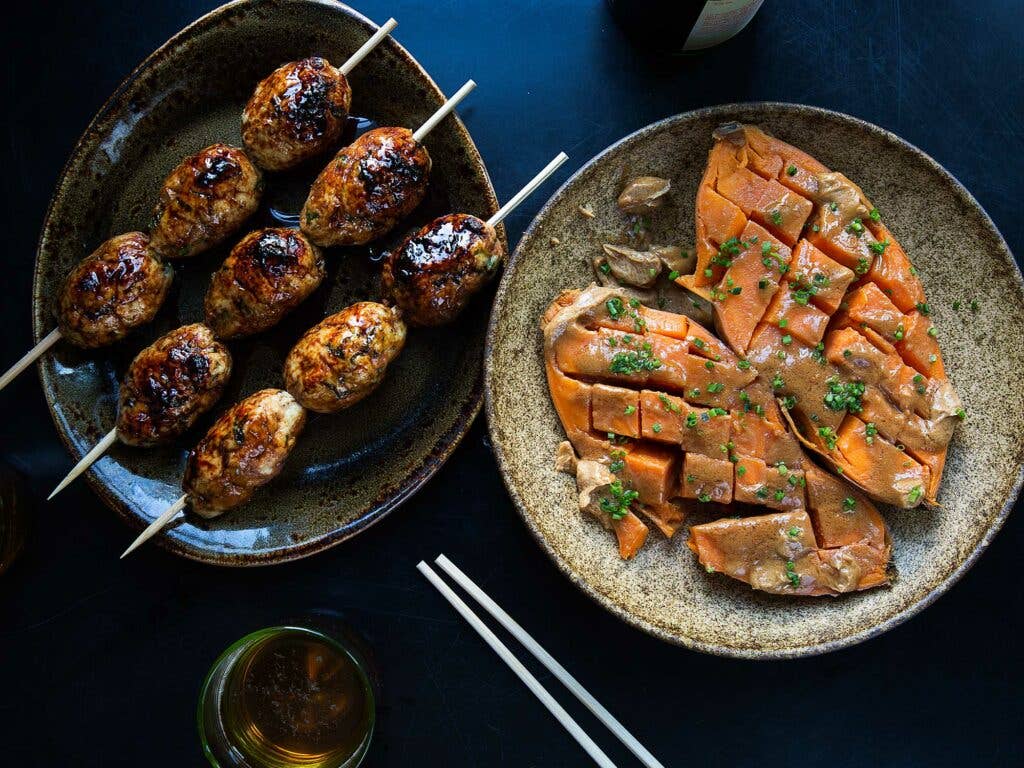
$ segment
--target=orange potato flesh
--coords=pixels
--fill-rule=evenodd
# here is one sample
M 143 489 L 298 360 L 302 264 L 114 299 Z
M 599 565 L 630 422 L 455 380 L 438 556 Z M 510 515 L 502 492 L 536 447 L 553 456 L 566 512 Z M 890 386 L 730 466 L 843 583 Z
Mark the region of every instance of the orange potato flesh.
M 641 425 L 641 435 L 644 439 L 659 442 L 664 442 L 679 445 L 683 438 L 684 426 L 684 413 L 689 410 L 685 401 L 681 398 L 650 390 L 645 390 L 640 393 Z
M 928 377 L 945 379 L 936 332 L 932 331 L 934 325 L 929 318 L 914 310 L 905 315 L 904 323 L 905 331 L 902 340 L 896 343 L 896 349 L 909 366 Z
M 880 435 L 875 435 L 869 443 L 865 423 L 855 416 L 847 416 L 837 433 L 836 448 L 846 477 L 857 484 L 873 497 L 892 505 L 902 507 L 915 507 L 923 498 L 930 481 L 929 470 Z
M 926 300 L 922 284 L 915 273 L 908 257 L 889 231 L 883 227 L 879 237 L 882 242 L 888 240 L 890 244 L 885 248 L 884 253 L 876 257 L 865 279 L 878 285 L 900 310 L 907 313 Z
M 773 509 L 784 510 L 805 508 L 803 485 L 801 483 L 804 473 L 798 469 L 791 469 L 783 463 L 776 466 L 769 466 L 759 458 L 740 456 L 736 466 L 736 480 L 734 496 L 737 501 L 767 506 Z
M 834 548 L 864 542 L 880 550 L 887 545 L 887 533 L 884 521 L 878 511 L 865 497 L 834 477 L 815 467 L 808 467 L 806 474 L 808 507 L 814 510 L 814 524 L 816 536 L 820 545 L 827 548 Z
M 766 230 L 751 222 L 744 230 L 742 240 L 746 247 L 739 255 L 732 259 L 714 293 L 716 304 L 716 326 L 720 336 L 734 350 L 741 354 L 745 351 L 758 320 L 763 314 L 779 287 L 780 269 L 789 263 L 791 253 L 789 248 L 775 238 Z
M 794 337 L 811 346 L 815 345 L 822 340 L 830 318 L 826 313 L 809 303 L 801 304 L 795 300 L 793 291 L 783 288 L 776 293 L 763 317 L 763 322 L 783 328 Z
M 574 295 L 581 307 L 578 315 L 572 315 L 572 297 L 560 297 L 545 316 L 545 359 L 553 402 L 579 458 L 603 464 L 624 490 L 638 496 L 617 520 L 610 514 L 602 521 L 616 532 L 621 557 L 633 557 L 648 535 L 648 527 L 638 515 L 669 537 L 681 527 L 688 508 L 710 509 L 707 504 L 731 505 L 735 501 L 771 509 L 798 510 L 810 521 L 817 513 L 808 507 L 807 468 L 812 466 L 792 435 L 786 431 L 769 386 L 762 383 L 754 366 L 745 365 L 725 347 L 712 351 L 708 332 L 690 320 L 687 339 L 671 339 L 650 331 L 638 335 L 630 349 L 647 343 L 652 353 L 663 352 L 685 362 L 669 377 L 674 384 L 686 383 L 679 394 L 654 386 L 652 380 L 660 374 L 662 361 L 617 375 L 571 361 L 570 368 L 589 372 L 579 378 L 558 369 L 561 360 L 573 357 L 575 345 L 586 359 L 601 359 L 591 348 L 594 336 L 612 333 L 601 321 L 603 300 L 612 289 L 595 288 Z M 809 582 L 796 587 L 790 577 L 775 584 L 743 576 L 760 565 L 732 560 L 732 574 L 758 588 L 790 594 L 831 594 L 865 588 L 868 581 L 847 579 L 849 568 L 832 565 L 870 557 L 888 562 L 888 547 L 881 545 L 869 517 L 849 521 L 849 535 L 834 547 L 821 547 L 813 543 L 813 521 L 805 526 L 811 543 L 799 565 Z M 716 546 L 743 553 L 742 532 L 724 520 Z M 705 342 L 697 351 L 711 355 L 706 357 L 690 353 L 697 338 Z M 613 503 L 615 495 L 598 488 L 599 499 Z M 721 404 L 705 408 L 698 401 L 711 397 Z M 638 429 L 635 440 L 624 435 Z M 865 498 L 865 510 L 874 510 Z
M 630 512 L 620 520 L 613 520 L 612 525 L 617 539 L 620 557 L 625 560 L 632 559 L 642 547 L 647 538 L 649 530 L 645 524 L 634 514 Z
M 609 385 L 595 384 L 591 390 L 592 424 L 594 430 L 601 432 L 609 432 L 626 437 L 635 438 L 640 436 L 639 421 L 639 399 L 635 390 Z
M 643 441 L 630 446 L 624 458 L 625 466 L 621 473 L 622 480 L 640 493 L 640 497 L 646 503 L 655 505 L 664 504 L 675 495 L 680 455 L 667 447 L 651 445 Z
M 762 200 L 759 208 L 751 213 L 751 217 L 767 229 L 788 246 L 792 247 L 797 241 L 812 210 L 813 206 L 809 200 L 793 192 L 774 180 L 770 180 L 767 198 Z
M 886 339 L 895 340 L 903 335 L 905 319 L 902 312 L 890 301 L 875 283 L 865 283 L 852 290 L 846 297 L 846 311 L 853 322 L 868 326 Z
M 870 400 L 875 387 L 893 404 L 886 408 L 878 397 L 871 405 L 879 416 L 879 446 L 906 440 L 906 451 L 897 456 L 883 450 L 857 451 L 857 476 L 879 501 L 896 499 L 904 507 L 919 497 L 906 494 L 904 468 L 923 483 L 928 501 L 936 499 L 956 408 L 955 394 L 947 385 L 944 367 L 921 281 L 904 251 L 863 192 L 845 177 L 834 173 L 802 151 L 751 126 L 732 124 L 719 128 L 697 196 L 697 239 L 709 230 L 705 223 L 729 221 L 729 232 L 738 230 L 737 211 L 748 220 L 739 238 L 747 241 L 752 227 L 792 248 L 792 256 L 770 275 L 770 265 L 751 258 L 749 246 L 726 267 L 714 266 L 705 297 L 711 300 L 719 336 L 760 371 L 762 381 L 775 382 L 774 395 L 785 397 L 801 433 L 842 470 L 850 461 L 834 443 L 847 410 L 855 414 L 862 406 L 855 389 L 862 385 Z M 802 227 L 798 231 L 770 216 L 771 206 L 783 203 Z M 760 292 L 748 297 L 752 285 L 760 286 Z M 738 297 L 727 291 L 741 286 Z M 916 467 L 900 467 L 909 460 Z
M 768 592 L 814 596 L 839 594 L 850 591 L 867 589 L 888 582 L 887 568 L 890 549 L 887 541 L 877 548 L 866 539 L 858 539 L 850 544 L 832 548 L 824 547 L 816 538 L 811 516 L 804 509 L 736 519 L 725 519 L 692 527 L 689 546 L 697 555 L 700 563 L 710 572 L 720 572 Z
M 794 248 L 790 268 L 791 276 L 798 284 L 816 287 L 816 292 L 810 298 L 810 302 L 829 315 L 837 310 L 849 285 L 856 279 L 853 271 L 831 259 L 806 240 L 800 240 Z
M 712 502 L 723 504 L 731 503 L 733 492 L 733 467 L 730 461 L 691 452 L 685 454 L 681 479 L 682 494 L 684 498 L 696 499 L 702 502 Z

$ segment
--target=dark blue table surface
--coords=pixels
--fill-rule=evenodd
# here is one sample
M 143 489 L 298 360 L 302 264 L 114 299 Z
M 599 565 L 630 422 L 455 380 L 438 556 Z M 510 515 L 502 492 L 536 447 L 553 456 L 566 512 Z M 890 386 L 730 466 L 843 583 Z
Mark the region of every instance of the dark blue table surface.
M 220 570 L 177 559 L 152 545 L 121 563 L 129 532 L 80 482 L 41 510 L 24 556 L 0 581 L 0 763 L 8 765 L 199 766 L 194 710 L 200 680 L 220 650 L 247 631 L 315 607 L 342 610 L 374 646 L 384 683 L 380 728 L 368 766 L 586 766 L 586 755 L 413 568 L 417 561 L 445 550 L 670 766 L 1020 765 L 1024 705 L 1019 691 L 1024 608 L 1019 573 L 1024 521 L 1013 516 L 980 562 L 945 597 L 908 623 L 859 647 L 817 658 L 775 663 L 726 660 L 671 647 L 624 625 L 574 590 L 534 544 L 506 495 L 488 446 L 482 416 L 444 469 L 411 501 L 357 539 L 303 562 L 261 570 Z M 364 0 L 359 9 L 376 20 L 399 18 L 397 37 L 448 90 L 472 75 L 481 86 L 461 111 L 503 199 L 560 148 L 572 155 L 558 182 L 607 145 L 656 119 L 712 103 L 785 99 L 844 111 L 892 130 L 945 164 L 985 206 L 1015 252 L 1024 255 L 1020 189 L 1024 178 L 1023 5 L 1016 0 L 979 2 L 771 0 L 740 37 L 699 57 L 665 61 L 646 57 L 625 41 L 599 2 L 424 2 Z M 57 174 L 86 122 L 133 66 L 178 29 L 215 5 L 212 1 L 23 4 L 3 32 L 5 117 L 0 157 L 7 238 L 5 288 L 0 307 L 0 367 L 30 346 L 29 298 L 36 238 Z M 0 395 L 0 455 L 28 475 L 35 494 L 43 496 L 68 467 L 34 375 L 25 375 Z M 636 764 L 620 745 L 561 691 L 551 688 L 621 766 Z M 510 217 L 510 238 L 514 243 L 553 186 Z

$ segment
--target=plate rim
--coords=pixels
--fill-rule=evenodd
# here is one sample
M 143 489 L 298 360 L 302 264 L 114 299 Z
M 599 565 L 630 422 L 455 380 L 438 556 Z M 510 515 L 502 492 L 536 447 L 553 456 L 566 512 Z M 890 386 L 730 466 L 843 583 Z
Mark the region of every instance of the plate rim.
M 1008 256 L 1014 269 L 1011 276 L 1024 294 L 1024 276 L 1010 248 L 986 210 L 958 179 L 930 155 L 893 132 L 855 116 L 821 107 L 789 102 L 759 100 L 716 105 L 683 112 L 658 120 L 626 135 L 603 149 L 587 161 L 558 188 L 530 222 L 510 258 L 495 295 L 485 343 L 484 372 L 484 407 L 490 439 L 503 482 L 516 510 L 535 540 L 562 574 L 593 601 L 624 622 L 663 641 L 707 654 L 740 659 L 779 660 L 816 656 L 856 645 L 885 633 L 921 612 L 956 584 L 976 562 L 1002 528 L 1019 498 L 1024 482 L 1024 463 L 1018 464 L 1016 478 L 1000 510 L 977 543 L 957 567 L 919 599 L 888 618 L 859 631 L 838 639 L 786 648 L 764 649 L 733 646 L 701 640 L 675 633 L 627 611 L 575 572 L 547 540 L 528 512 L 524 502 L 513 482 L 502 442 L 497 433 L 494 405 L 494 348 L 510 275 L 516 268 L 525 246 L 534 238 L 550 211 L 579 179 L 623 145 L 683 122 L 716 117 L 726 118 L 745 110 L 770 109 L 808 114 L 824 117 L 873 134 L 893 145 L 916 156 L 947 182 L 952 190 L 966 204 L 981 214 L 982 221 Z
M 272 565 L 305 558 L 338 545 L 372 526 L 416 493 L 447 461 L 471 428 L 483 405 L 483 371 L 481 366 L 470 391 L 448 429 L 443 432 L 418 465 L 385 500 L 352 522 L 320 535 L 262 552 L 247 553 L 213 550 L 189 544 L 169 536 L 154 537 L 154 543 L 165 550 L 194 561 L 222 567 L 252 567 Z M 212 9 L 184 26 L 148 55 L 128 73 L 93 116 L 74 144 L 57 178 L 43 218 L 37 243 L 32 278 L 31 325 L 35 344 L 53 329 L 43 325 L 37 308 L 41 301 L 42 270 L 41 254 L 53 236 L 53 214 L 69 178 L 71 169 L 89 141 L 111 114 L 124 107 L 123 98 L 128 88 L 158 60 L 172 54 L 176 46 L 233 13 L 258 12 L 260 6 L 308 5 L 322 7 L 326 12 L 341 15 L 364 28 L 369 37 L 380 26 L 347 4 L 332 0 L 232 0 Z M 461 144 L 466 148 L 474 165 L 478 167 L 486 184 L 485 208 L 492 214 L 500 207 L 491 177 L 481 154 L 459 115 L 454 112 L 450 115 Z M 91 467 L 84 475 L 89 487 L 134 532 L 141 532 L 151 521 L 143 519 L 113 495 Z M 35 366 L 46 404 L 58 436 L 73 460 L 78 461 L 82 456 L 62 427 L 47 387 L 46 354 L 36 361 Z M 390 35 L 386 41 L 422 81 L 428 92 L 442 104 L 447 97 L 429 73 L 409 51 Z M 500 239 L 509 253 L 505 226 L 496 227 Z

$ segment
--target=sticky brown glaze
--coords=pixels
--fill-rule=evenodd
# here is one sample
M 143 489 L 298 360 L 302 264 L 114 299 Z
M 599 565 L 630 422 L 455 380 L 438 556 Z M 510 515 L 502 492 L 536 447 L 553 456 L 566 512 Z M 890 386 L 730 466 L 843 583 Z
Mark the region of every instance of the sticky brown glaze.
M 452 214 L 438 218 L 412 235 L 387 255 L 383 265 L 383 282 L 386 290 L 402 310 L 406 320 L 415 325 L 434 326 L 452 321 L 465 307 L 473 295 L 491 279 L 504 258 L 504 250 L 493 227 L 472 215 Z
M 431 167 L 431 160 L 426 148 L 413 139 L 412 132 L 404 128 L 384 127 L 369 131 L 341 150 L 315 180 L 301 213 L 300 226 L 313 242 L 323 247 L 365 244 L 386 234 L 402 219 L 409 215 L 424 198 Z
M 327 318 L 307 332 L 292 349 L 283 365 L 286 388 L 305 408 L 322 413 L 336 412 L 350 406 L 369 395 L 383 380 L 387 366 L 399 353 L 404 345 L 406 328 L 399 311 L 374 302 L 359 302 Z
M 151 235 L 153 247 L 166 258 L 186 258 L 202 253 L 232 235 L 257 210 L 263 189 L 262 174 L 241 149 L 217 143 L 183 160 L 165 179 L 154 214 Z
M 208 410 L 219 400 L 230 376 L 232 365 L 231 356 L 226 347 L 216 341 L 211 329 L 201 324 L 190 324 L 169 332 L 141 351 L 134 359 L 124 377 L 120 391 L 117 430 L 119 440 L 132 446 L 148 446 L 165 442 L 180 435 L 192 426 L 200 415 Z
M 58 298 L 58 319 L 61 335 L 79 347 L 96 348 L 118 341 L 135 328 L 151 321 L 164 301 L 173 279 L 173 269 L 155 253 L 147 236 L 139 231 L 116 236 L 104 242 L 91 254 L 77 264 L 67 277 Z
M 351 89 L 346 77 L 322 57 L 310 57 L 303 60 L 284 64 L 259 83 L 242 112 L 242 137 L 246 149 L 255 163 L 268 171 L 279 171 L 291 168 L 329 149 L 341 135 L 351 103 Z
M 193 511 L 206 518 L 212 518 L 247 501 L 260 488 L 279 474 L 305 424 L 305 411 L 287 392 L 276 389 L 266 389 L 257 392 L 233 406 L 220 417 L 188 457 L 183 483 Z
M 286 228 L 267 228 L 249 233 L 235 246 L 221 267 L 214 275 L 205 300 L 205 320 L 219 338 L 228 339 L 252 335 L 272 327 L 314 292 L 325 278 L 325 266 L 322 252 L 299 231 Z

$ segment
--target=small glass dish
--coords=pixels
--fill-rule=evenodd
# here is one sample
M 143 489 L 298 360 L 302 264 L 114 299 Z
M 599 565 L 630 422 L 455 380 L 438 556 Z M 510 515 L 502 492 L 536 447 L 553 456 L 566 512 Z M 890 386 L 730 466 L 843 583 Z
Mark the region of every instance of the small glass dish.
M 267 627 L 242 637 L 221 654 L 204 680 L 197 710 L 197 724 L 204 754 L 215 768 L 356 768 L 368 753 L 376 718 L 376 678 L 359 645 L 347 632 L 293 625 Z

